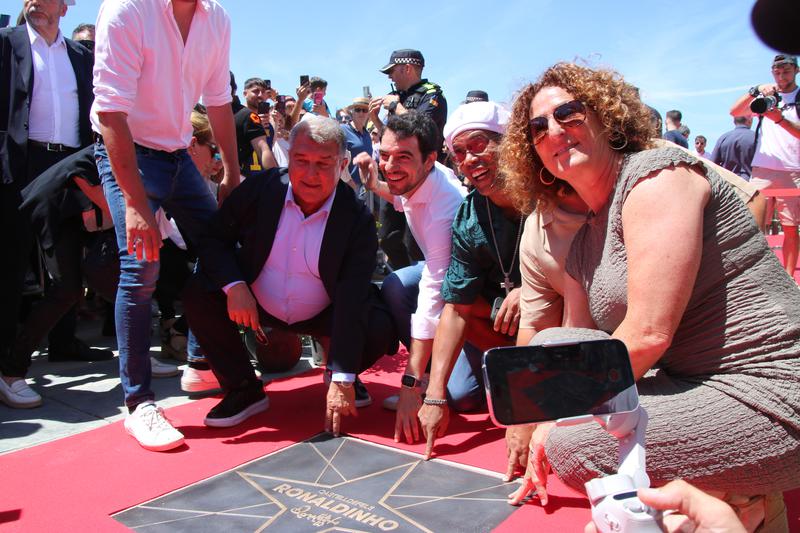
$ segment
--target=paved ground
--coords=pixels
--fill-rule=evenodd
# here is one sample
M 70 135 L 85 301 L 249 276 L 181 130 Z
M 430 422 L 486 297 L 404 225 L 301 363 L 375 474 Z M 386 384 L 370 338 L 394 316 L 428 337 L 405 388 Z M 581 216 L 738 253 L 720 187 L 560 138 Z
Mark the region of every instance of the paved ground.
M 34 409 L 13 409 L 0 402 L 0 455 L 78 433 L 120 420 L 124 417 L 123 397 L 119 377 L 118 359 L 100 362 L 71 362 L 49 363 L 45 351 L 34 355 L 33 364 L 28 375 L 30 384 L 43 396 L 44 402 L 42 406 Z M 152 386 L 160 406 L 169 407 L 192 401 L 187 394 L 180 390 L 180 375 L 176 377 L 153 379 Z M 116 340 L 100 336 L 101 321 L 80 322 L 78 336 L 92 346 L 113 349 L 116 353 Z M 307 348 L 299 363 L 287 374 L 303 372 L 310 367 L 310 353 Z M 154 336 L 150 355 L 160 357 L 160 343 L 158 337 Z M 262 380 L 272 379 L 278 375 L 264 375 Z M 164 362 L 180 363 L 165 358 Z

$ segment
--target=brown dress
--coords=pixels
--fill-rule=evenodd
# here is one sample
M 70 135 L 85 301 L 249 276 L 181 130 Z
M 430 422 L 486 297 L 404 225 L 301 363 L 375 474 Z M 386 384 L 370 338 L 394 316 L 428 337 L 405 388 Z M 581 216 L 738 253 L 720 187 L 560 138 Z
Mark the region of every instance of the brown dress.
M 627 312 L 627 260 L 621 214 L 626 197 L 639 180 L 653 172 L 683 163 L 699 169 L 709 180 L 712 195 L 704 211 L 702 256 L 699 271 L 686 309 L 669 348 L 651 371 L 638 382 L 642 405 L 647 409 L 650 419 L 646 434 L 647 471 L 655 485 L 681 476 L 702 488 L 754 495 L 800 487 L 800 289 L 785 272 L 758 229 L 746 207 L 718 174 L 690 154 L 675 148 L 659 148 L 626 156 L 614 191 L 608 205 L 577 232 L 567 260 L 567 271 L 587 290 L 591 314 L 601 336 L 617 329 Z M 596 425 L 554 429 L 547 444 L 548 459 L 561 479 L 581 491 L 586 480 L 616 471 L 618 458 L 616 441 Z M 542 332 L 543 337 L 572 337 L 571 331 L 560 328 Z

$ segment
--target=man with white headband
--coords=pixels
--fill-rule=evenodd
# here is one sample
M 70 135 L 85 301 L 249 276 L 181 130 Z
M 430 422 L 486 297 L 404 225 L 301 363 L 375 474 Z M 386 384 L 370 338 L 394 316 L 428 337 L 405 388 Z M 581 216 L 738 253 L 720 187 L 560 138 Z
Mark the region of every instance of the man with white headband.
M 423 432 L 428 442 L 426 457 L 430 457 L 435 438 L 444 434 L 449 419 L 449 407 L 462 412 L 480 408 L 484 399 L 481 372 L 481 355 L 487 348 L 513 344 L 519 322 L 520 277 L 519 248 L 524 219 L 503 189 L 498 167 L 498 148 L 509 118 L 509 112 L 497 103 L 480 101 L 461 105 L 450 118 L 444 128 L 445 141 L 462 175 L 475 187 L 461 205 L 453 222 L 451 262 L 445 276 L 441 291 L 445 305 L 437 328 L 432 351 L 431 373 L 424 404 L 418 414 Z M 398 409 L 398 417 L 407 416 Z

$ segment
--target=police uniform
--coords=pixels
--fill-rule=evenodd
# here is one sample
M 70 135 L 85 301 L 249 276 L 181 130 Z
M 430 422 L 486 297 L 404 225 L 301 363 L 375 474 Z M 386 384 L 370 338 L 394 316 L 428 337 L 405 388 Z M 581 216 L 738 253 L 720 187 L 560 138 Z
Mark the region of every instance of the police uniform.
M 381 247 L 388 257 L 392 267 L 398 269 L 409 265 L 415 261 L 424 260 L 424 256 L 410 231 L 406 230 L 407 226 L 404 214 L 395 210 L 393 206 L 388 203 L 382 206 L 379 216 L 381 224 L 379 230 L 379 241 Z M 447 103 L 440 86 L 425 79 L 421 80 L 404 91 L 395 91 L 389 94 L 398 95 L 398 101 L 404 108 L 425 114 L 433 120 L 437 127 L 439 134 L 437 146 L 438 160 L 442 160 L 444 155 L 442 151 L 443 141 L 442 132 L 447 119 Z M 395 65 L 410 64 L 424 67 L 424 58 L 418 50 L 404 49 L 394 51 L 391 55 L 389 63 L 380 70 L 387 75 Z
M 397 94 L 399 98 L 399 103 L 408 110 L 413 110 L 427 115 L 435 122 L 440 133 L 442 132 L 447 118 L 447 103 L 440 86 L 425 79 L 421 79 L 420 81 L 405 91 L 397 91 L 391 94 Z

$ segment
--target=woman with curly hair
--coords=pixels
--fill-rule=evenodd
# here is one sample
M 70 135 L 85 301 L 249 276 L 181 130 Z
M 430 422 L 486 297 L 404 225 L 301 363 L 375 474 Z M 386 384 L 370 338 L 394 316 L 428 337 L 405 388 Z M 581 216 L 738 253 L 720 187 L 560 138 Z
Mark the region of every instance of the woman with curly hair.
M 648 111 L 633 88 L 615 72 L 559 62 L 518 95 L 500 154 L 509 190 L 523 210 L 548 209 L 573 192 L 589 207 L 587 221 L 574 237 L 567 259 L 564 283 L 564 327 L 541 331 L 532 342 L 562 339 L 615 337 L 623 341 L 628 348 L 642 403 L 651 417 L 646 434 L 648 474 L 656 485 L 681 476 L 700 487 L 735 494 L 735 501 L 755 503 L 764 510 L 764 495 L 775 494 L 773 526 L 782 522 L 780 493 L 800 485 L 800 289 L 783 270 L 741 200 L 713 168 L 681 149 L 664 146 L 653 149 L 654 130 Z M 517 502 L 534 490 L 545 504 L 548 462 L 563 481 L 580 490 L 587 480 L 617 470 L 617 441 L 595 424 L 560 428 L 545 423 L 534 430 L 526 479 L 511 500 Z

